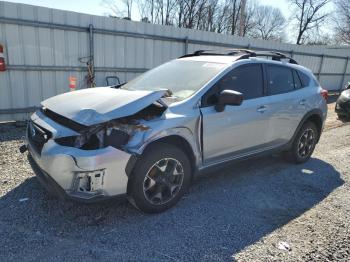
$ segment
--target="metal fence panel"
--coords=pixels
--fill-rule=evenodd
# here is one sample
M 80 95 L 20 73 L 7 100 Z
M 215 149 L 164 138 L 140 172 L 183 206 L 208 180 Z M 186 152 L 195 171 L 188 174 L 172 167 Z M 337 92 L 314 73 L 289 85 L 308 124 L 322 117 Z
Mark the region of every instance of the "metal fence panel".
M 339 89 L 346 82 L 350 80 L 350 66 L 348 60 L 350 50 L 330 49 L 320 46 L 299 46 L 290 44 L 259 40 L 188 29 L 157 25 L 78 13 L 0 1 L 0 43 L 5 44 L 5 59 L 9 70 L 0 74 L 0 121 L 9 120 L 16 120 L 28 117 L 24 112 L 32 110 L 43 100 L 54 95 L 69 91 L 68 84 L 69 76 L 77 76 L 77 89 L 85 88 L 87 84 L 86 76 L 87 72 L 86 64 L 79 61 L 79 58 L 88 57 L 91 51 L 94 55 L 95 79 L 97 85 L 105 85 L 105 76 L 118 76 L 122 82 L 128 81 L 146 70 L 187 53 L 202 49 L 249 48 L 260 50 L 277 50 L 291 55 L 301 64 L 311 69 L 319 78 L 322 85 L 330 90 Z M 93 26 L 93 41 L 90 41 L 89 24 Z

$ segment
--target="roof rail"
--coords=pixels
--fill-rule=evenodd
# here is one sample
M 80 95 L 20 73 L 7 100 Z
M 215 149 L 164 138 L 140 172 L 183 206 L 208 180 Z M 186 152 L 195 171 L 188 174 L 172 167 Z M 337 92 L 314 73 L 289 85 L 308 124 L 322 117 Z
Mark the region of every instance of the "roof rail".
M 209 50 L 198 50 L 190 54 L 187 54 L 180 57 L 178 58 L 183 58 L 188 57 L 206 55 L 216 55 L 220 56 L 225 55 L 236 55 L 240 53 L 248 54 L 252 52 L 252 51 L 245 49 L 234 49 L 216 50 L 211 50 L 207 49 Z
M 179 57 L 181 58 L 197 56 L 205 55 L 214 56 L 239 56 L 238 60 L 244 59 L 248 59 L 252 57 L 261 57 L 265 56 L 267 57 L 271 57 L 272 60 L 276 61 L 280 61 L 283 59 L 287 59 L 289 63 L 296 64 L 298 64 L 294 59 L 280 52 L 274 51 L 255 51 L 247 49 L 227 49 L 223 50 L 198 50 L 191 54 L 187 54 L 183 56 Z
M 255 53 L 256 57 L 263 56 L 271 57 L 273 61 L 274 60 L 277 61 L 281 61 L 281 59 L 285 59 L 289 60 L 289 63 L 295 64 L 299 64 L 294 59 L 290 57 L 283 53 L 275 51 L 258 51 L 256 52 Z

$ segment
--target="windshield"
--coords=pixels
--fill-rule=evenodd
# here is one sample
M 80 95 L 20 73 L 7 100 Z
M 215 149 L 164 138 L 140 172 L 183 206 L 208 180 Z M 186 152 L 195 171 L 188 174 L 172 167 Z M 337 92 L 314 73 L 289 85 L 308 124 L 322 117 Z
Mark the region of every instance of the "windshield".
M 173 60 L 157 67 L 141 75 L 122 86 L 123 89 L 134 90 L 157 90 L 164 89 L 169 90 L 169 94 L 180 100 L 184 99 L 192 95 L 226 66 L 226 64 L 209 62 L 185 60 Z

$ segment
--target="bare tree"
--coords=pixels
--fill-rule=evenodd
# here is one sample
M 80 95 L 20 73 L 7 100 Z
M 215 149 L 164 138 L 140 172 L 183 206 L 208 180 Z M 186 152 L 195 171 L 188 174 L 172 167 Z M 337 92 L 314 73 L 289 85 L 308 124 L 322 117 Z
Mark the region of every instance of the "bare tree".
M 266 40 L 281 40 L 283 35 L 284 26 L 286 21 L 280 9 L 267 6 L 257 6 L 253 19 L 253 27 L 249 35 L 255 38 Z
M 226 0 L 225 4 L 219 5 L 217 15 L 215 19 L 214 26 L 214 30 L 212 31 L 219 33 L 223 33 L 227 31 L 229 27 L 228 20 L 230 10 L 228 2 L 230 0 Z
M 331 0 L 289 0 L 295 9 L 295 16 L 291 18 L 296 21 L 297 25 L 297 37 L 296 44 L 302 44 L 304 40 L 305 34 L 311 30 L 317 28 L 324 22 L 328 15 L 327 13 L 322 12 L 324 8 Z
M 238 35 L 239 31 L 239 22 L 241 6 L 241 1 L 239 0 L 231 0 L 230 18 L 231 22 L 230 26 L 232 35 Z
M 138 9 L 141 19 L 142 22 L 153 23 L 154 23 L 154 18 L 153 14 L 154 8 L 154 0 L 137 0 L 137 5 Z
M 133 4 L 133 0 L 121 0 L 119 5 L 118 2 L 111 0 L 102 0 L 101 5 L 109 9 L 109 15 L 115 16 L 119 18 L 126 18 L 130 20 L 131 20 L 131 16 Z
M 179 27 L 192 28 L 207 31 L 244 36 L 251 36 L 264 39 L 278 39 L 278 34 L 282 32 L 283 17 L 280 11 L 271 7 L 261 7 L 256 0 L 136 0 L 136 5 L 142 22 L 166 25 L 174 25 Z M 102 0 L 103 5 L 108 8 L 110 13 L 117 17 L 131 17 L 131 13 L 134 0 Z
M 348 0 L 337 0 L 334 2 L 336 9 L 336 15 L 334 19 L 336 23 L 336 38 L 340 40 L 342 42 L 348 44 L 350 44 L 350 1 Z
M 240 5 L 240 14 L 239 19 L 240 17 L 240 23 L 239 34 L 240 36 L 244 36 L 245 35 L 246 23 L 246 10 L 247 0 L 241 0 Z
M 244 16 L 240 16 L 240 19 L 243 19 L 242 24 L 240 21 L 240 33 L 239 35 L 243 37 L 250 35 L 255 26 L 255 23 L 254 19 L 256 15 L 256 11 L 258 6 L 257 2 L 253 1 L 249 1 L 245 8 Z

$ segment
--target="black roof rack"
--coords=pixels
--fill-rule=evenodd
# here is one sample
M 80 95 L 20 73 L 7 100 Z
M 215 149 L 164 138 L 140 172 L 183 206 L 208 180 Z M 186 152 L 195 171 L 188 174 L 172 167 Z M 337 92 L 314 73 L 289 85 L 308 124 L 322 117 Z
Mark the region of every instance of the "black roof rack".
M 294 64 L 298 64 L 294 59 L 280 52 L 274 51 L 255 51 L 247 49 L 227 49 L 225 50 L 220 51 L 212 50 L 198 50 L 191 54 L 187 54 L 183 56 L 179 57 L 181 58 L 197 56 L 205 55 L 214 56 L 239 56 L 238 60 L 244 59 L 248 59 L 252 57 L 271 57 L 272 60 L 276 61 L 280 61 L 284 59 L 288 60 L 288 62 Z

